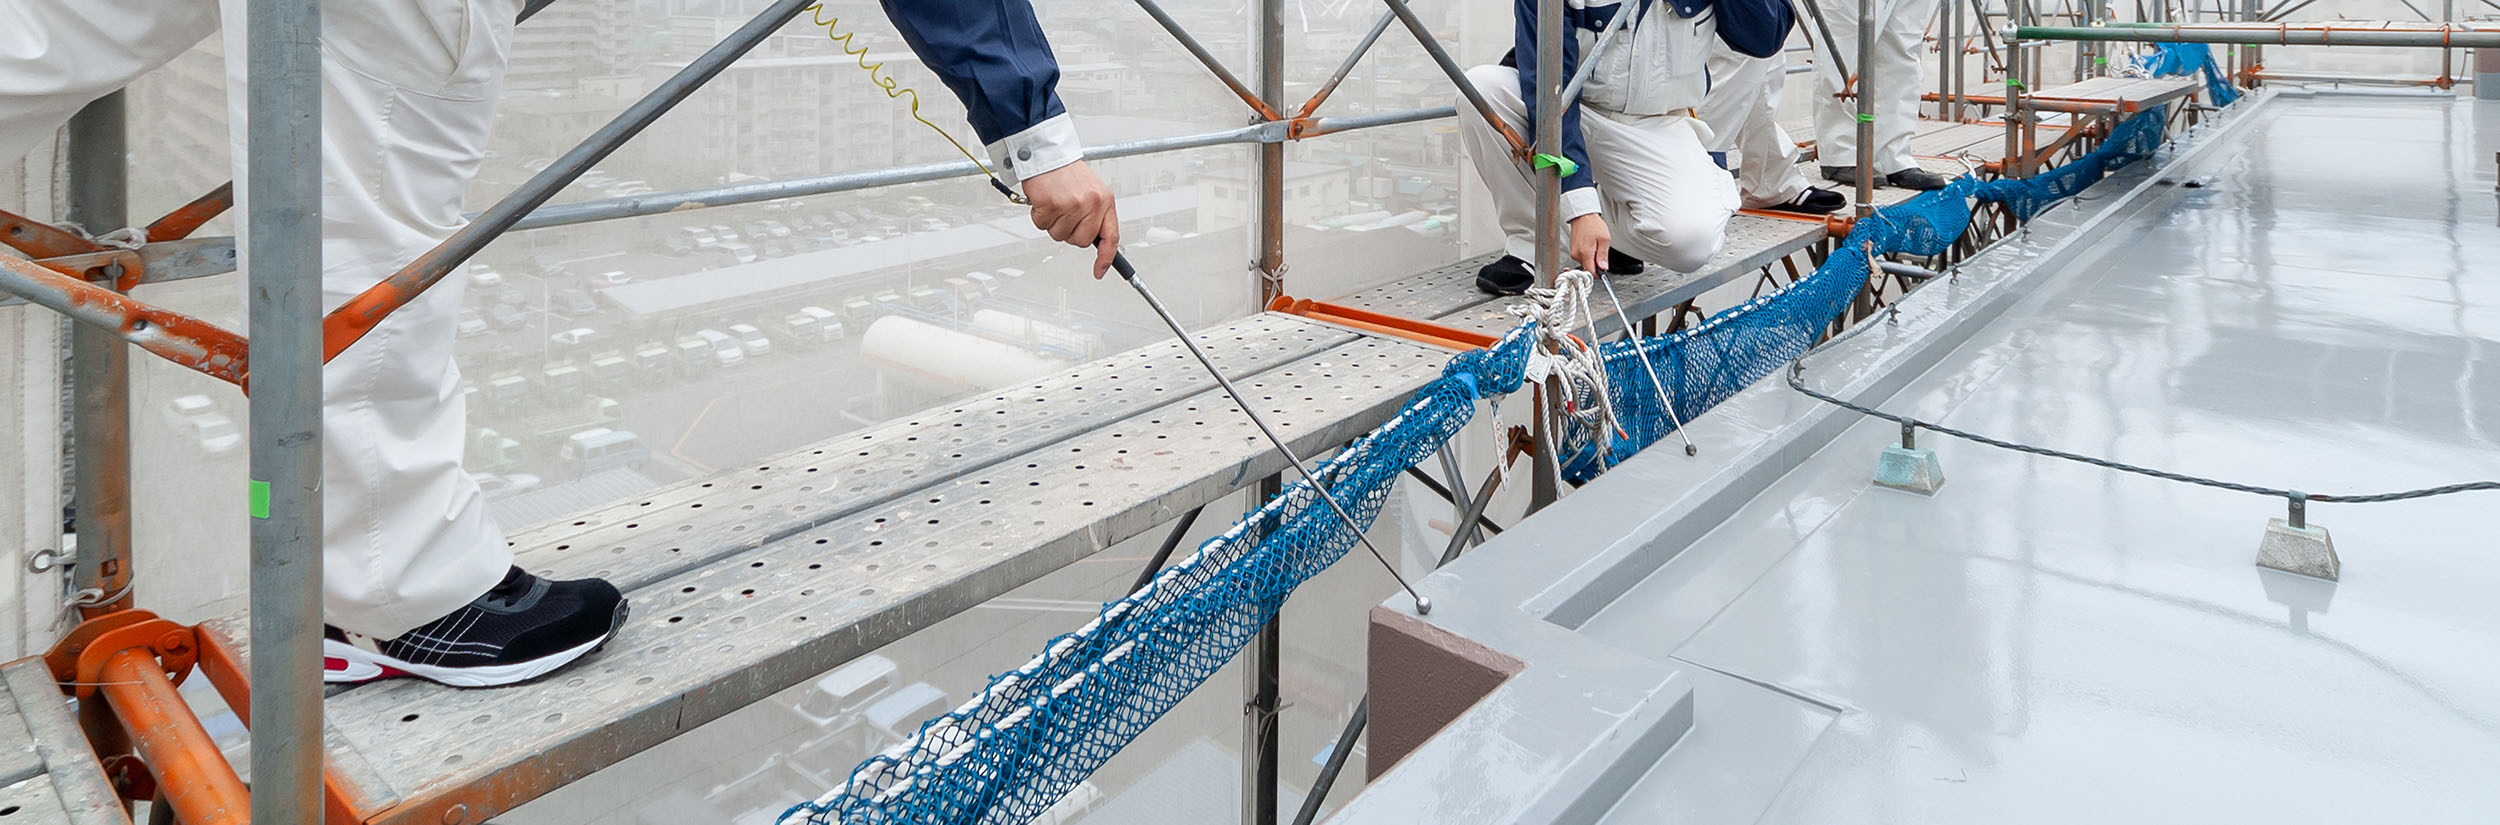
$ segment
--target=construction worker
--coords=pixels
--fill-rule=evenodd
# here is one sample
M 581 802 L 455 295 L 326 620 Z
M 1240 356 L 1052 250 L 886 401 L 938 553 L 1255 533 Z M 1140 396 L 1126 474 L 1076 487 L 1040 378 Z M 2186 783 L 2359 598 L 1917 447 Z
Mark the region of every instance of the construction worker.
M 1715 47 L 1707 65 L 1712 87 L 1698 114 L 1715 136 L 1709 147 L 1726 163 L 1727 152 L 1736 153 L 1735 172 L 1744 207 L 1826 215 L 1847 206 L 1847 197 L 1836 190 L 1811 186 L 1797 166 L 1798 146 L 1777 120 L 1786 67 L 1785 60 L 1744 55 L 1723 43 Z
M 1560 158 L 1518 159 L 1496 128 L 1464 100 L 1459 105 L 1463 143 L 1491 193 L 1505 240 L 1505 256 L 1479 270 L 1477 288 L 1493 295 L 1515 295 L 1536 284 L 1534 215 L 1537 165 L 1563 166 L 1561 216 L 1568 221 L 1570 259 L 1589 272 L 1634 273 L 1651 261 L 1680 272 L 1698 269 L 1722 246 L 1725 227 L 1738 205 L 1736 185 L 1708 154 L 1710 130 L 1693 111 L 1704 102 L 1708 81 L 1704 68 L 1716 33 L 1710 0 L 1626 0 L 1616 3 L 1567 0 L 1562 65 L 1567 79 L 1616 14 L 1634 15 L 1602 54 L 1574 104 L 1561 113 Z M 1465 75 L 1513 132 L 1533 136 L 1537 51 L 1535 0 L 1516 0 L 1514 49 L 1497 64 L 1470 69 Z
M 460 468 L 467 425 L 452 346 L 465 282 L 450 277 L 393 315 L 323 371 L 325 679 L 344 683 L 405 674 L 463 687 L 509 684 L 546 674 L 592 652 L 615 635 L 628 613 L 619 589 L 598 579 L 551 581 L 521 571 L 471 477 Z M 332 0 L 323 7 L 323 291 L 327 308 L 360 294 L 461 226 L 462 196 L 482 161 L 520 0 Z M 1072 124 L 1054 91 L 1059 71 L 1028 2 L 952 3 L 887 1 L 885 8 L 914 50 L 965 101 L 973 126 L 1007 180 L 1022 182 L 1035 225 L 1062 242 L 1096 249 L 1098 278 L 1118 246 L 1116 214 L 1110 190 L 1083 162 Z M 0 159 L 19 159 L 83 106 L 171 59 L 221 26 L 217 0 L 10 0 L 0 4 Z M 238 182 L 245 180 L 245 2 L 222 3 L 229 82 L 228 110 Z
M 1858 147 L 1856 100 L 1843 94 L 1852 91 L 1836 66 L 1818 68 L 1815 119 L 1818 159 L 1823 177 L 1830 182 L 1855 184 L 1859 163 L 1872 163 L 1875 187 L 1890 185 L 1916 190 L 1942 189 L 1948 179 L 1920 167 L 1910 155 L 1910 140 L 1915 131 L 1922 85 L 1918 52 L 1928 24 L 1938 10 L 1939 0 L 1845 0 L 1823 3 L 1821 13 L 1831 35 L 1821 45 L 1827 55 L 1836 48 L 1847 68 L 1872 81 L 1872 148 Z M 1857 54 L 1860 3 L 1873 3 L 1874 54 L 1863 57 Z

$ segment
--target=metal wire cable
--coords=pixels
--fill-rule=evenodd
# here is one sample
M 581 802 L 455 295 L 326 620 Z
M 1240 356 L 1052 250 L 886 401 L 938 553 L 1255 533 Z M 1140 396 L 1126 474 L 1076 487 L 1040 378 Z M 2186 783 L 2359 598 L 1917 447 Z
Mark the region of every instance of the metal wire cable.
M 1804 355 L 1792 363 L 1785 377 L 1789 387 L 1810 398 L 1866 416 L 1891 421 L 1911 429 L 1921 429 L 1977 443 L 2027 454 L 2062 459 L 2159 479 L 2224 490 L 2281 498 L 2296 505 L 2306 502 L 2346 503 L 2377 503 L 2418 499 L 2474 491 L 2500 491 L 2500 481 L 2485 480 L 2390 492 L 2362 494 L 2321 494 L 2242 483 L 2185 474 L 1995 438 L 1865 406 L 1827 395 L 1804 385 L 1802 378 L 1804 359 Z

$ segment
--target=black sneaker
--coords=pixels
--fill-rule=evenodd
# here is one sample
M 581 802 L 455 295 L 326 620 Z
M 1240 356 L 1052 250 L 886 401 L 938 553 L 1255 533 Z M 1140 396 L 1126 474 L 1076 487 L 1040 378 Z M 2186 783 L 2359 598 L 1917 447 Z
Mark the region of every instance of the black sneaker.
M 1808 187 L 1798 195 L 1788 201 L 1761 207 L 1770 210 L 1807 214 L 1830 214 L 1848 205 L 1848 197 L 1837 191 L 1820 187 Z
M 1918 191 L 1930 191 L 1944 189 L 1950 181 L 1945 177 L 1921 168 L 1911 168 L 1887 174 L 1882 178 L 1890 185 Z
M 1607 273 L 1628 275 L 1642 273 L 1647 265 L 1640 259 L 1624 253 L 1618 248 L 1609 247 L 1607 262 Z
M 1827 166 L 1820 167 L 1821 173 L 1825 180 L 1836 183 L 1854 185 L 1857 179 L 1857 166 Z M 1885 181 L 1885 176 L 1876 175 L 1872 184 L 1876 188 L 1881 188 Z
M 1536 279 L 1527 262 L 1515 256 L 1506 255 L 1480 269 L 1476 282 L 1479 290 L 1495 296 L 1519 296 L 1535 284 Z
M 554 581 L 537 578 L 514 566 L 497 586 L 456 612 L 386 641 L 325 626 L 324 682 L 357 683 L 395 676 L 412 676 L 456 687 L 486 687 L 516 684 L 543 676 L 596 651 L 611 639 L 628 615 L 624 596 L 610 583 L 597 579 Z

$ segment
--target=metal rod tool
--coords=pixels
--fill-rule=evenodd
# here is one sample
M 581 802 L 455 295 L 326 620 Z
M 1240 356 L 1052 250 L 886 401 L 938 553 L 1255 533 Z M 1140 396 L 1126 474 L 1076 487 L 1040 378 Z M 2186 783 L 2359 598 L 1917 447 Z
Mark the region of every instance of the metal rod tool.
M 1697 456 L 1697 447 L 1686 432 L 1670 396 L 1665 389 L 1645 348 L 1639 344 L 1642 337 L 1636 332 L 1629 317 L 1611 285 L 1611 279 L 1602 275 L 1595 278 L 1603 286 L 1627 334 L 1635 342 L 1635 350 L 1653 387 L 1657 390 L 1662 405 L 1674 426 L 1676 433 L 1683 441 L 1687 456 Z M 1592 322 L 1592 338 L 1596 334 Z
M 1273 446 L 1289 461 L 1320 499 L 1328 505 L 1352 530 L 1356 538 L 1380 563 L 1414 601 L 1418 614 L 1429 614 L 1431 607 L 1429 599 L 1416 592 L 1381 551 L 1369 541 L 1360 524 L 1335 498 L 1295 451 L 1274 430 L 1246 397 L 1199 346 L 1188 332 L 1150 290 L 1124 255 L 1115 253 L 1113 267 L 1125 281 L 1131 285 L 1191 353 L 1206 369 Z

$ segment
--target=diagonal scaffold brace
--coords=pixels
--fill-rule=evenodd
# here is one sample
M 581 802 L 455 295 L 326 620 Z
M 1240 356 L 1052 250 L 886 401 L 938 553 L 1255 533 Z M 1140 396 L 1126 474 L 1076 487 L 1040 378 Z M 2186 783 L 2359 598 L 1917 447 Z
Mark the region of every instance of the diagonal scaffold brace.
M 1123 254 L 1115 254 L 1112 265 L 1124 281 L 1130 284 L 1187 349 L 1202 365 L 1264 436 L 1292 465 L 1320 499 L 1344 521 L 1355 537 L 1413 600 L 1418 614 L 1430 614 L 1431 601 L 1415 591 L 1386 556 L 1367 537 L 1360 522 L 1344 508 L 1298 454 L 1278 434 L 1235 385 L 1199 346 L 1191 335 L 1156 297 Z

